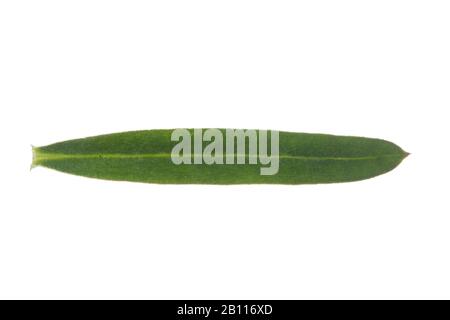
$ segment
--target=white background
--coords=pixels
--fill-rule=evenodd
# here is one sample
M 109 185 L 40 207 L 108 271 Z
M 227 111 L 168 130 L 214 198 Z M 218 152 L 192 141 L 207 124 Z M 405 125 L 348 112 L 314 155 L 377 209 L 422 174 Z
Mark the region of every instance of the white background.
M 0 5 L 0 186 L 0 298 L 210 298 L 295 299 L 336 298 L 450 298 L 449 122 L 450 92 L 450 1 L 83 1 L 2 1 Z M 216 127 L 272 129 L 375 137 L 390 140 L 412 153 L 394 172 L 369 180 L 345 184 L 305 186 L 179 186 L 102 181 L 73 176 L 41 168 L 30 171 L 31 144 L 39 146 L 63 140 L 119 131 L 179 127 Z

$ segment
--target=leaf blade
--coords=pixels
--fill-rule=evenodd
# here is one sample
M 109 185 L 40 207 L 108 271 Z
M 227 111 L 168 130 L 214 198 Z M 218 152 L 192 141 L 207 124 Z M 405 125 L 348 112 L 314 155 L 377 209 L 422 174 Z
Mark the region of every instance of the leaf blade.
M 368 138 L 286 132 L 280 132 L 280 157 L 279 172 L 272 176 L 261 176 L 259 165 L 205 165 L 176 165 L 172 163 L 170 156 L 172 148 L 176 143 L 170 140 L 172 130 L 148 130 L 118 133 L 65 141 L 34 149 L 33 165 L 38 165 L 64 172 L 82 176 L 109 180 L 172 184 L 307 184 L 349 182 L 371 178 L 390 171 L 396 167 L 408 154 L 395 144 L 384 140 Z

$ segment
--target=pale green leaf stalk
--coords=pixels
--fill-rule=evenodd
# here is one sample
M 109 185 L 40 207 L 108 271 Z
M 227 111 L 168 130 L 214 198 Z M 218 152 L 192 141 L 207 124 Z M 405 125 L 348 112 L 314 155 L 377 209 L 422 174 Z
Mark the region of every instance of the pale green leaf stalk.
M 308 184 L 348 182 L 371 178 L 388 172 L 395 168 L 408 154 L 395 144 L 384 140 L 369 138 L 286 132 L 279 132 L 278 149 L 278 162 L 275 167 L 275 157 L 270 169 L 268 163 L 270 152 L 267 157 L 258 157 L 258 153 L 247 152 L 241 159 L 246 163 L 227 164 L 225 159 L 235 160 L 240 156 L 238 152 L 231 154 L 225 147 L 226 141 L 222 141 L 223 145 L 223 165 L 217 156 L 215 162 L 202 157 L 202 152 L 206 152 L 212 140 L 201 142 L 201 150 L 195 146 L 193 141 L 186 142 L 191 146 L 190 153 L 182 155 L 188 163 L 184 163 L 172 154 L 179 141 L 173 141 L 173 130 L 147 130 L 109 134 L 61 142 L 41 147 L 33 147 L 33 166 L 40 166 L 80 176 L 110 180 L 166 184 Z M 182 129 L 194 138 L 195 134 L 194 129 Z M 274 142 L 269 139 L 268 151 L 273 150 Z M 215 129 L 226 136 L 226 129 Z M 214 155 L 220 154 L 216 148 Z M 204 129 L 198 137 L 208 130 Z

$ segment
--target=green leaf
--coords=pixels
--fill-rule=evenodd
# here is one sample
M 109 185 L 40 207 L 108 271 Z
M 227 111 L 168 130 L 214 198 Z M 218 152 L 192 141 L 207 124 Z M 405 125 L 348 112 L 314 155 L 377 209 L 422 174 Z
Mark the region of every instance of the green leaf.
M 172 184 L 309 184 L 347 182 L 367 179 L 387 172 L 395 168 L 408 154 L 395 144 L 384 140 L 369 138 L 286 132 L 279 132 L 279 161 L 277 173 L 270 175 L 261 175 L 261 168 L 269 166 L 261 163 L 262 156 L 256 164 L 249 164 L 251 156 L 258 158 L 258 154 L 245 153 L 245 164 L 176 164 L 172 161 L 171 154 L 178 141 L 171 141 L 172 130 L 148 130 L 130 132 L 116 133 L 61 142 L 42 147 L 33 147 L 33 166 L 41 166 L 72 174 L 94 178 L 112 180 Z M 268 145 L 269 155 L 272 146 L 268 133 Z M 203 141 L 202 147 L 205 147 L 212 142 Z M 194 129 L 187 130 L 194 138 Z M 225 157 L 227 154 L 225 148 L 226 141 L 223 141 Z M 225 129 L 219 129 L 225 138 Z M 196 152 L 191 140 L 192 153 Z M 193 159 L 193 153 L 188 156 Z

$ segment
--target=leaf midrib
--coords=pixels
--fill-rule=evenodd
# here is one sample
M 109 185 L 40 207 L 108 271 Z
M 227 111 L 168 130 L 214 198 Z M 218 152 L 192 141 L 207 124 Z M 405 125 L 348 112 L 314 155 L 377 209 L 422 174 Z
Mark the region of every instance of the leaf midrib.
M 151 158 L 171 158 L 171 154 L 167 153 L 138 154 L 122 154 L 118 153 L 104 154 L 73 154 L 51 153 L 45 153 L 43 154 L 39 151 L 34 154 L 34 162 L 51 160 L 52 161 L 56 160 L 79 159 L 128 159 Z M 386 157 L 401 157 L 401 154 L 390 154 L 356 157 L 344 157 L 322 156 L 311 156 L 289 155 L 285 154 L 278 157 L 282 159 L 315 160 L 332 160 L 339 161 L 362 160 L 374 160 Z M 259 155 L 243 155 L 246 157 L 259 157 Z M 191 157 L 195 156 L 197 154 L 191 154 Z M 235 154 L 235 157 L 240 156 Z M 222 155 L 226 157 L 226 154 Z

